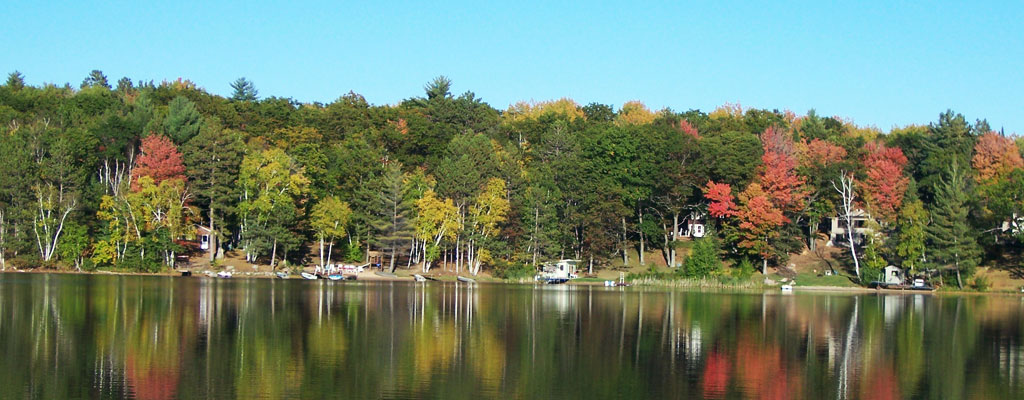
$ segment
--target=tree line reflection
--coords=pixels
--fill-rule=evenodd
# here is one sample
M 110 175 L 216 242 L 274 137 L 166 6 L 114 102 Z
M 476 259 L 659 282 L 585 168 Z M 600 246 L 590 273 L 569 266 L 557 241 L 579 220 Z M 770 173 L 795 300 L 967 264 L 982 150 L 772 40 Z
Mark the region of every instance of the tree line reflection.
M 521 286 L 389 283 L 335 283 L 324 281 L 227 280 L 143 277 L 4 274 L 0 281 L 0 391 L 13 397 L 166 399 L 171 398 L 393 397 L 481 397 L 834 398 L 1018 398 L 1023 395 L 1021 330 L 1024 301 L 1018 297 L 964 297 L 921 295 L 793 295 L 692 292 L 575 286 Z

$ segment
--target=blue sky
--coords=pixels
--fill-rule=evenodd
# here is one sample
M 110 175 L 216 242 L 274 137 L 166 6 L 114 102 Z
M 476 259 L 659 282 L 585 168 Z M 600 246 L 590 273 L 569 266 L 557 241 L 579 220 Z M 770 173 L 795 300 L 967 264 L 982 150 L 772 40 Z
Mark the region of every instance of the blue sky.
M 0 19 L 4 48 L 0 53 L 0 72 L 21 71 L 30 84 L 71 82 L 76 87 L 91 69 L 102 69 L 112 82 L 121 77 L 160 81 L 186 77 L 213 93 L 228 95 L 230 82 L 243 75 L 254 82 L 261 95 L 291 97 L 303 102 L 329 102 L 352 89 L 376 104 L 391 104 L 422 94 L 423 85 L 437 75 L 448 75 L 456 94 L 470 90 L 499 110 L 516 101 L 570 97 L 581 103 L 598 102 L 617 105 L 638 99 L 655 108 L 711 110 L 727 101 L 749 107 L 789 109 L 801 114 L 814 107 L 820 115 L 837 115 L 887 131 L 891 126 L 932 122 L 948 107 L 973 119 L 986 117 L 993 127 L 1024 134 L 1024 3 L 1017 1 L 977 2 L 881 2 L 871 5 L 831 5 L 826 2 L 673 2 L 644 4 L 551 2 L 383 2 L 177 2 L 146 7 L 135 1 L 46 3 L 22 1 L 6 4 Z

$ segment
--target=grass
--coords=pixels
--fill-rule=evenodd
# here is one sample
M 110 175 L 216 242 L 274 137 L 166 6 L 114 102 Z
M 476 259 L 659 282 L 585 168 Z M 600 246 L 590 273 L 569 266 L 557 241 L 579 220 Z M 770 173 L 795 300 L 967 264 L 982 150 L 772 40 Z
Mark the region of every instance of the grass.
M 797 286 L 823 286 L 846 287 L 860 287 L 849 279 L 851 278 L 845 275 L 817 276 L 816 274 L 808 272 L 801 272 L 803 273 L 798 273 L 795 279 Z

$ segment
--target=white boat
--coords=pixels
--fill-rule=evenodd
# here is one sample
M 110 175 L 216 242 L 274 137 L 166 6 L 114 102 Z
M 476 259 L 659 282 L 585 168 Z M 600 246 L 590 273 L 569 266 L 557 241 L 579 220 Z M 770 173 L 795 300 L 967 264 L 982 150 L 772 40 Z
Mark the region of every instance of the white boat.
M 781 291 L 784 292 L 792 292 L 793 290 L 793 286 L 789 284 L 786 284 L 781 286 Z
M 461 276 L 457 276 L 457 280 L 462 282 L 469 283 L 475 283 L 476 281 L 474 279 L 466 277 Z
M 423 276 L 418 274 L 414 274 L 413 276 L 415 281 L 418 282 L 426 282 L 427 279 Z
M 319 278 L 315 275 L 311 273 L 306 272 L 302 272 L 299 274 L 303 277 L 302 278 L 310 280 L 315 280 Z
M 233 274 L 232 272 L 228 271 L 221 271 L 217 273 L 217 277 L 220 278 L 231 278 Z

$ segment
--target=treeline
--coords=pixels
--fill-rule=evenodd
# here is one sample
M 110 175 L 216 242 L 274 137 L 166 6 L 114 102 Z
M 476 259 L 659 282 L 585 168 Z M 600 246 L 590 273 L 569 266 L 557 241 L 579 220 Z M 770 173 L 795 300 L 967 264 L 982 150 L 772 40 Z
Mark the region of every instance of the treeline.
M 499 274 L 553 258 L 578 258 L 595 267 L 643 260 L 645 252 L 658 249 L 665 263 L 689 275 L 723 274 L 715 259 L 733 259 L 736 265 L 783 266 L 791 254 L 816 245 L 832 216 L 855 217 L 861 209 L 872 216 L 870 234 L 852 238 L 850 271 L 867 278 L 889 263 L 916 269 L 951 266 L 966 274 L 985 259 L 1000 263 L 1020 247 L 1016 220 L 1024 194 L 1024 164 L 1017 144 L 979 120 L 974 123 L 951 111 L 943 112 L 936 122 L 880 132 L 839 118 L 726 105 L 712 111 L 652 111 L 637 101 L 619 107 L 594 103 L 582 106 L 571 100 L 519 103 L 498 111 L 470 92 L 455 96 L 444 76 L 427 83 L 424 94 L 393 105 L 373 105 L 351 92 L 326 105 L 273 97 L 260 99 L 252 82 L 239 78 L 230 99 L 210 94 L 186 79 L 158 84 L 121 79 L 112 87 L 100 71 L 93 71 L 76 90 L 69 85 L 26 86 L 20 72 L 11 73 L 0 91 L 0 259 L 2 265 L 92 268 L 103 266 L 157 270 L 172 265 L 185 239 L 194 239 L 198 224 L 212 231 L 218 248 L 241 250 L 250 262 L 299 264 L 317 260 L 365 260 L 369 251 L 382 252 L 386 268 L 415 265 L 425 270 L 442 261 L 473 274 L 487 267 Z M 708 243 L 697 248 L 718 255 L 683 268 L 683 255 L 678 253 L 682 227 L 708 214 Z

